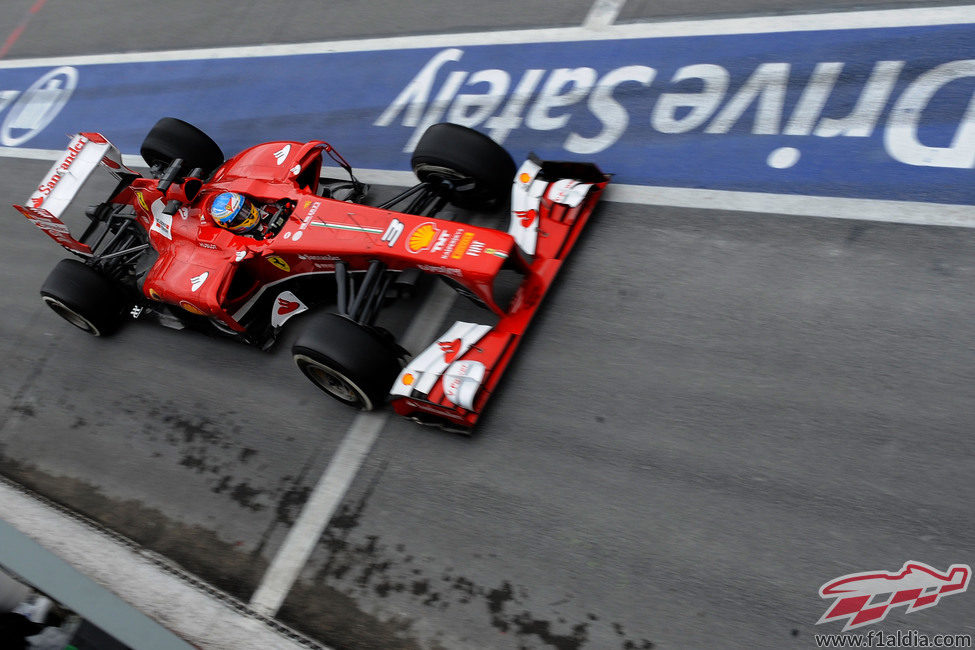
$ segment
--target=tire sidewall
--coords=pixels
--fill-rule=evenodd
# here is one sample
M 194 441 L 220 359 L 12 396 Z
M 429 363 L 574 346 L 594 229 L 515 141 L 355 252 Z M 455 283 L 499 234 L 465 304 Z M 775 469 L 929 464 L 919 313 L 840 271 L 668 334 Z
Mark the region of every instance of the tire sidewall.
M 303 330 L 292 347 L 292 356 L 302 373 L 322 391 L 341 402 L 365 410 L 372 410 L 383 404 L 394 381 L 400 370 L 399 351 L 395 343 L 370 328 L 358 324 L 340 315 L 327 312 L 310 315 Z M 308 372 L 308 366 L 315 364 L 328 373 L 338 377 L 355 391 L 359 398 L 355 401 L 349 401 L 329 390 Z
M 300 371 L 318 388 L 333 398 L 347 405 L 366 411 L 372 410 L 377 406 L 368 393 L 372 391 L 351 377 L 353 373 L 343 367 L 332 359 L 312 349 L 300 347 L 293 347 L 292 352 L 293 358 Z M 329 373 L 334 375 L 354 391 L 357 399 L 347 400 L 324 386 L 308 370 L 313 367 L 317 367 Z
M 220 148 L 206 133 L 194 126 L 176 118 L 164 117 L 157 122 L 145 137 L 140 149 L 140 153 L 149 165 L 156 163 L 167 165 L 177 158 L 182 158 L 184 162 L 181 169 L 181 174 L 187 173 L 194 168 L 198 167 L 202 169 L 203 176 L 207 177 L 224 162 L 223 153 Z
M 125 310 L 128 305 L 121 286 L 84 263 L 73 259 L 64 259 L 57 264 L 46 279 L 40 290 L 42 301 L 60 316 L 76 327 L 96 336 L 104 336 L 113 332 L 122 323 Z M 88 326 L 81 326 L 72 316 L 83 322 Z
M 428 128 L 418 142 L 411 158 L 411 165 L 418 179 L 422 181 L 451 176 L 474 180 L 475 187 L 469 190 L 453 191 L 450 202 L 462 206 L 470 206 L 477 203 L 493 203 L 506 200 L 516 171 L 515 163 L 506 150 L 487 136 L 470 128 L 450 123 L 438 123 Z M 444 174 L 441 170 L 446 170 L 453 173 Z
M 60 316 L 79 329 L 95 336 L 102 336 L 105 334 L 99 326 L 88 317 L 78 308 L 65 303 L 63 299 L 46 293 L 42 293 L 42 301 Z M 77 319 L 83 322 L 84 326 L 81 325 L 73 319 Z

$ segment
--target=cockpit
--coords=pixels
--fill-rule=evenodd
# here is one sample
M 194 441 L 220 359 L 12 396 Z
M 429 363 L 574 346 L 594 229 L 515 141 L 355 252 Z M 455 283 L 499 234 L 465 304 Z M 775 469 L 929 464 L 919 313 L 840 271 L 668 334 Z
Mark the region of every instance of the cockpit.
M 211 195 L 205 200 L 203 210 L 207 217 L 215 224 L 237 235 L 249 236 L 261 240 L 273 237 L 283 226 L 294 207 L 293 201 L 285 199 L 274 202 L 259 202 L 241 193 L 226 191 Z

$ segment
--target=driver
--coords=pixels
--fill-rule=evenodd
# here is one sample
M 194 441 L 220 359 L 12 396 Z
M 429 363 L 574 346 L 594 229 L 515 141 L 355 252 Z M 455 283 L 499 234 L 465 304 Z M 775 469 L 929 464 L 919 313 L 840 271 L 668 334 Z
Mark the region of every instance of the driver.
M 213 221 L 218 225 L 236 234 L 242 235 L 250 232 L 260 223 L 261 215 L 256 206 L 242 194 L 231 192 L 223 192 L 213 197 L 210 202 L 208 212 Z

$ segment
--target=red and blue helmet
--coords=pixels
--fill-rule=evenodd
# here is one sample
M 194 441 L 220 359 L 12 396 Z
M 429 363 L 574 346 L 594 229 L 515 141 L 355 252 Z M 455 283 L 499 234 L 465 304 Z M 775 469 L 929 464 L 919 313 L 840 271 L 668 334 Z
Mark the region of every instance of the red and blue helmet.
M 211 199 L 208 210 L 210 216 L 216 224 L 237 234 L 244 234 L 253 229 L 260 222 L 260 215 L 256 207 L 244 195 L 234 192 L 222 192 Z

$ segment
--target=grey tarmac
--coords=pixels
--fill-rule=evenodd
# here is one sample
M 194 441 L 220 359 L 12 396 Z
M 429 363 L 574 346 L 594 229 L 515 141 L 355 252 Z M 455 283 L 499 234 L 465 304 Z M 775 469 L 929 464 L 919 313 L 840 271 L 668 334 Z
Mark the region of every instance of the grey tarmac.
M 601 206 L 513 364 L 477 434 L 465 439 L 390 418 L 278 615 L 281 621 L 336 648 L 527 648 L 810 647 L 827 604 L 816 592 L 825 581 L 849 572 L 898 569 L 907 559 L 942 567 L 970 560 L 975 534 L 971 519 L 975 357 L 975 230 L 606 203 Z M 227 340 L 136 323 L 103 341 L 73 330 L 41 304 L 36 292 L 61 250 L 11 210 L 0 246 L 0 473 L 107 526 L 246 602 L 356 416 L 302 379 L 286 352 L 294 332 L 267 354 Z M 581 24 L 591 2 L 448 3 L 294 2 L 287 9 L 263 2 L 126 2 L 112 0 L 87 4 L 84 16 L 69 3 L 47 3 L 29 22 L 7 58 Z M 617 21 L 807 11 L 809 2 L 652 3 L 628 0 Z M 968 594 L 916 615 L 890 614 L 890 628 L 974 633 Z M 19 202 L 51 163 L 0 158 L 0 199 Z M 0 21 L 0 38 L 14 29 L 33 2 L 15 2 Z M 834 1 L 815 9 L 894 8 L 922 3 Z M 416 302 L 388 314 L 390 325 L 401 333 Z M 447 320 L 475 317 L 476 311 L 459 301 Z

